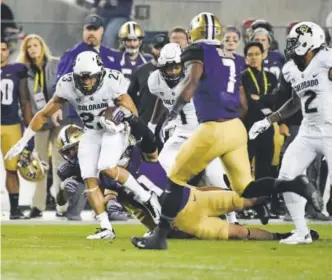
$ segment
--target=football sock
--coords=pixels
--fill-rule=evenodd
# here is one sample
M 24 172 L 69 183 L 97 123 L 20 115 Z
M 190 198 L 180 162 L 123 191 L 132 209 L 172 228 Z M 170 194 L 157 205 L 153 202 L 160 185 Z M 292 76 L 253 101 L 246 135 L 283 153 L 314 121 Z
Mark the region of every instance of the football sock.
M 291 217 L 292 217 L 294 223 L 297 231 L 306 234 L 310 231 L 309 230 L 306 223 L 305 216 L 305 209 L 306 199 L 302 197 L 295 193 L 287 192 L 283 194 L 286 205 Z
M 13 212 L 17 210 L 18 209 L 19 199 L 19 193 L 9 193 L 10 209 L 11 212 Z
M 172 222 L 178 213 L 181 203 L 183 191 L 183 186 L 178 185 L 174 183 L 171 181 L 169 181 L 168 189 L 165 193 L 167 194 L 164 197 L 164 198 L 161 211 L 161 215 L 159 227 L 163 229 L 170 230 Z
M 249 198 L 254 198 L 264 196 L 269 196 L 276 191 L 276 179 L 268 177 L 266 177 L 250 182 L 242 194 L 242 197 Z
M 226 214 L 226 218 L 228 222 L 228 223 L 235 224 L 237 221 L 236 215 L 234 211 Z
M 108 218 L 108 214 L 104 211 L 104 212 L 96 216 L 96 217 L 100 224 L 100 227 L 106 229 L 112 230 L 112 226 Z
M 130 173 L 129 175 L 126 182 L 122 185 L 134 193 L 135 197 L 138 201 L 143 202 L 143 203 L 149 200 L 151 196 L 151 194 L 142 187 Z

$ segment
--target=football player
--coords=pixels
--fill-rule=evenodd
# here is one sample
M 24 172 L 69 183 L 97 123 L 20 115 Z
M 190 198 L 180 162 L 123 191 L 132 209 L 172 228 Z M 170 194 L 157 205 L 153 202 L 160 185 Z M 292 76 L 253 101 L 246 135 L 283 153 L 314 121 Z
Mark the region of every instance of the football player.
M 246 198 L 268 196 L 277 192 L 296 192 L 311 201 L 317 210 L 322 211 L 322 199 L 318 192 L 305 176 L 299 176 L 292 180 L 277 180 L 273 178 L 263 178 L 253 181 L 251 175 L 247 149 L 247 132 L 240 118 L 241 114 L 240 107 L 245 107 L 243 90 L 240 86 L 239 73 L 232 54 L 226 53 L 220 49 L 222 34 L 222 27 L 217 17 L 210 13 L 202 13 L 194 17 L 190 25 L 189 35 L 193 43 L 182 53 L 181 60 L 186 63 L 187 71 L 185 77 L 174 90 L 174 94 L 178 97 L 170 112 L 168 119 L 170 121 L 179 115 L 184 106 L 193 99 L 199 123 L 199 127 L 180 148 L 174 164 L 168 175 L 169 179 L 168 189 L 162 207 L 162 212 L 159 225 L 150 237 L 133 239 L 133 243 L 136 247 L 144 249 L 167 249 L 167 235 L 171 228 L 172 223 L 179 212 L 183 196 L 185 192 L 183 186 L 194 176 L 203 170 L 209 162 L 218 157 L 222 160 L 232 188 L 236 192 L 241 196 Z
M 19 114 L 19 107 L 22 109 L 24 124 L 28 126 L 32 118 L 32 115 L 30 103 L 30 95 L 27 83 L 27 70 L 24 64 L 18 63 L 8 64 L 9 52 L 8 42 L 1 38 L 1 149 L 3 156 L 21 139 L 22 133 L 21 120 Z M 17 172 L 17 164 L 20 157 L 16 156 L 11 159 L 5 159 L 4 163 L 6 172 L 6 187 L 9 195 L 10 207 L 10 219 L 24 219 L 26 218 L 19 209 L 19 180 Z
M 130 80 L 132 75 L 136 68 L 146 63 L 152 59 L 152 56 L 148 54 L 144 54 L 140 52 L 141 47 L 144 37 L 144 31 L 140 25 L 133 21 L 129 21 L 122 25 L 119 31 L 119 37 L 123 46 L 120 49 L 119 58 L 121 67 L 121 71 L 126 78 Z
M 156 210 L 153 205 L 153 195 L 145 191 L 128 171 L 117 166 L 121 156 L 128 145 L 128 132 L 124 124 L 117 125 L 103 116 L 104 111 L 116 104 L 137 115 L 137 110 L 129 95 L 125 94 L 128 84 L 122 73 L 115 70 L 104 69 L 103 64 L 98 54 L 89 50 L 79 54 L 75 61 L 73 72 L 65 75 L 59 80 L 54 96 L 43 109 L 36 113 L 23 137 L 7 154 L 6 158 L 11 158 L 19 154 L 23 149 L 25 145 L 35 134 L 52 114 L 61 108 L 66 101 L 74 106 L 82 121 L 86 130 L 79 145 L 78 155 L 82 176 L 85 184 L 88 201 L 96 214 L 101 226 L 96 234 L 88 236 L 88 239 L 113 239 L 115 235 L 104 207 L 104 199 L 98 184 L 98 174 L 102 173 L 109 177 L 114 179 L 136 194 L 138 200 L 149 205 L 150 209 Z
M 287 149 L 284 155 L 279 175 L 279 179 L 286 180 L 292 180 L 298 175 L 303 173 L 318 154 L 325 156 L 328 166 L 331 169 L 332 163 L 332 144 L 331 140 L 332 134 L 332 114 L 331 109 L 332 103 L 332 99 L 330 94 L 332 90 L 332 50 L 325 47 L 325 37 L 324 30 L 317 24 L 310 22 L 301 22 L 293 26 L 286 40 L 285 56 L 289 60 L 282 69 L 282 77 L 279 91 L 288 90 L 293 91 L 293 97 L 289 100 L 276 112 L 264 119 L 255 123 L 249 131 L 249 136 L 252 140 L 259 134 L 269 128 L 271 124 L 287 118 L 291 116 L 301 108 L 302 108 L 303 119 L 298 133 L 294 140 Z M 311 243 L 312 241 L 305 219 L 305 200 L 296 194 L 292 193 L 284 193 L 284 199 L 290 214 L 295 224 L 296 230 L 294 234 L 288 238 L 280 241 L 281 243 L 288 244 L 292 244 Z M 332 180 L 332 172 L 330 170 L 329 173 L 330 180 Z M 291 85 L 290 89 L 287 84 Z
M 158 97 L 151 122 L 152 126 L 156 126 L 160 119 L 164 114 L 165 110 L 170 110 L 178 97 L 173 94 L 173 90 L 184 77 L 185 70 L 181 58 L 182 51 L 180 45 L 173 43 L 169 43 L 162 48 L 158 62 L 159 69 L 151 73 L 148 80 L 148 84 L 150 92 Z M 198 126 L 198 122 L 194 105 L 192 100 L 185 105 L 179 115 L 171 126 L 175 126 L 172 136 L 166 141 L 159 155 L 158 160 L 165 170 L 169 172 L 175 160 L 177 154 L 181 146 L 193 133 Z M 222 166 L 220 159 L 216 158 L 205 168 L 204 185 L 218 186 L 225 189 L 228 188 L 224 180 L 225 171 Z M 237 223 L 235 212 L 227 216 L 228 222 Z

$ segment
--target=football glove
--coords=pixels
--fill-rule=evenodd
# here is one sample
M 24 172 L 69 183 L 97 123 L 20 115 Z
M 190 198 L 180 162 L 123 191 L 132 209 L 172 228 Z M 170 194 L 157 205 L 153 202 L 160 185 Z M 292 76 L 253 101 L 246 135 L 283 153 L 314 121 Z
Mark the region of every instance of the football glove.
M 264 119 L 254 123 L 250 129 L 249 132 L 249 139 L 252 140 L 254 139 L 260 134 L 267 130 L 271 125 L 271 124 L 266 117 Z

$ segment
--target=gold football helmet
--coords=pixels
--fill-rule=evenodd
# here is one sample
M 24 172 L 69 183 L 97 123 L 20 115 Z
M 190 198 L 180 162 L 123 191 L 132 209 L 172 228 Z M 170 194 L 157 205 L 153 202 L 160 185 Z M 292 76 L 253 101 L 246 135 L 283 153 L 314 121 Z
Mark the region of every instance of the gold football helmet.
M 26 180 L 31 182 L 35 182 L 43 180 L 46 175 L 49 168 L 49 166 L 45 161 L 41 161 L 38 156 L 37 153 L 29 151 L 28 149 L 24 149 L 21 155 L 20 161 L 18 163 L 18 170 L 20 175 Z
M 68 125 L 62 128 L 59 133 L 57 140 L 57 147 L 59 152 L 64 159 L 69 162 L 73 164 L 77 163 L 77 156 L 78 146 L 80 139 L 83 134 L 83 129 L 76 125 L 71 124 L 73 125 Z
M 204 12 L 199 14 L 192 19 L 188 32 L 188 34 L 192 43 L 200 41 L 205 41 L 210 43 L 214 43 L 220 45 L 221 43 L 223 32 L 223 28 L 219 20 L 216 16 L 211 13 Z
M 124 24 L 121 27 L 118 35 L 126 52 L 130 54 L 134 54 L 138 52 L 143 40 L 144 36 L 144 32 L 140 25 L 134 21 L 129 21 Z

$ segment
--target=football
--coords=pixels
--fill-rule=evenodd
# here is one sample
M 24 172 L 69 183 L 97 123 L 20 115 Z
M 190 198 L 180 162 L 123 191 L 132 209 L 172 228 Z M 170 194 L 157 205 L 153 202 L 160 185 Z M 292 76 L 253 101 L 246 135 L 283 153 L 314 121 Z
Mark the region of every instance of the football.
M 109 107 L 104 111 L 103 115 L 105 118 L 105 119 L 113 121 L 116 125 L 120 124 L 120 122 L 113 118 L 114 116 L 114 112 L 120 107 L 118 106 L 111 106 L 113 107 Z

